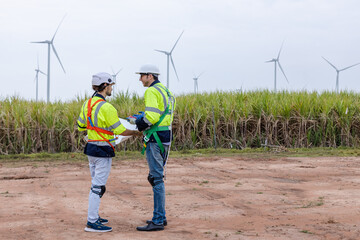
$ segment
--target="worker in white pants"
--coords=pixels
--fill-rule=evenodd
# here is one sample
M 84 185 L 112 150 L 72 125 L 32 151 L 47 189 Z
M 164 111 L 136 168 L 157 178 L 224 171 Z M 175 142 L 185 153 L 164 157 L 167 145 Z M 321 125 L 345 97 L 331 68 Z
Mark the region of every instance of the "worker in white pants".
M 115 107 L 106 101 L 106 97 L 111 95 L 112 91 L 112 87 L 114 83 L 111 75 L 107 73 L 99 73 L 92 76 L 92 87 L 95 92 L 89 100 L 85 101 L 81 109 L 77 122 L 79 131 L 87 131 L 88 137 L 87 142 L 85 146 L 84 153 L 88 156 L 91 176 L 91 189 L 89 195 L 89 204 L 87 221 L 85 231 L 90 232 L 110 232 L 113 228 L 103 225 L 109 222 L 107 219 L 101 218 L 98 213 L 100 203 L 100 199 L 104 194 L 106 190 L 105 186 L 110 173 L 112 159 L 115 155 L 115 145 L 116 137 L 113 135 L 131 136 L 136 135 L 142 135 L 140 132 L 127 129 L 121 124 Z
M 98 211 L 99 213 L 99 207 L 101 199 L 97 193 L 98 189 L 94 186 L 105 186 L 111 170 L 112 158 L 108 158 L 96 157 L 88 156 L 90 173 L 92 178 L 91 182 L 92 186 L 89 194 L 89 198 L 88 215 L 87 220 L 90 222 L 96 222 L 99 218 Z M 101 193 L 101 187 L 100 190 Z M 103 192 L 101 195 L 102 196 Z

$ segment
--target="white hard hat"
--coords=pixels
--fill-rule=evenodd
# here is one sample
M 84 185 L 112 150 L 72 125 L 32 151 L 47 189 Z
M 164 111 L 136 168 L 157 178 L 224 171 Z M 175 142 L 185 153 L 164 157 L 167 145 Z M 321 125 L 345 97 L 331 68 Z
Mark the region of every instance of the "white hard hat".
M 112 77 L 109 73 L 101 72 L 99 73 L 98 73 L 92 76 L 92 85 L 99 86 L 103 83 L 114 84 L 116 83 L 113 81 Z
M 146 64 L 141 66 L 139 71 L 135 73 L 138 74 L 149 74 L 160 75 L 160 72 L 158 67 L 154 65 L 150 64 Z

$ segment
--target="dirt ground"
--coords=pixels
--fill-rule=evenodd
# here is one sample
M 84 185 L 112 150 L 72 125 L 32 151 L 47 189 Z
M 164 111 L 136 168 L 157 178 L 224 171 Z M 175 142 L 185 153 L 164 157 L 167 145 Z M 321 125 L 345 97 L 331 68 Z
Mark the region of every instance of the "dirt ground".
M 55 163 L 33 162 L 28 164 L 0 163 L 0 239 L 172 239 L 305 239 L 360 239 L 360 158 L 331 157 L 327 158 L 306 158 L 252 159 L 241 157 L 184 158 L 180 159 L 170 158 L 167 169 L 166 192 L 166 205 L 168 225 L 163 232 L 139 232 L 135 230 L 136 226 L 144 224 L 146 219 L 150 219 L 152 214 L 152 190 L 146 178 L 148 171 L 145 160 L 114 161 L 106 192 L 101 201 L 100 212 L 101 217 L 109 219 L 113 231 L 109 233 L 92 233 L 84 232 L 86 221 L 90 176 L 85 155 L 82 163 Z

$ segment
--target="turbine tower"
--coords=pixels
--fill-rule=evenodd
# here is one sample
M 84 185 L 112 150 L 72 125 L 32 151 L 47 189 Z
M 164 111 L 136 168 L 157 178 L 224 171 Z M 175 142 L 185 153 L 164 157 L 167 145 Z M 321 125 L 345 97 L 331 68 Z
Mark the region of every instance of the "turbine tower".
M 111 68 L 113 73 L 112 78 L 113 76 L 113 80 L 115 83 L 115 85 L 113 85 L 113 93 L 115 93 L 115 89 L 116 87 L 115 86 L 117 85 L 116 78 L 118 74 L 122 69 L 122 67 L 116 74 L 113 69 L 114 68 Z
M 46 74 L 39 69 L 39 60 L 37 56 L 37 68 L 35 69 L 36 75 L 35 74 L 36 88 L 36 101 L 38 101 L 38 74 L 40 73 L 46 76 Z
M 346 67 L 342 69 L 338 69 L 329 61 L 323 57 L 322 57 L 325 61 L 329 63 L 336 71 L 337 72 L 336 81 L 336 92 L 339 93 L 339 74 L 340 72 L 348 69 L 355 66 L 360 64 L 360 63 L 357 63 L 353 65 Z
M 286 80 L 289 84 L 289 82 L 282 67 L 281 66 L 280 62 L 279 61 L 280 54 L 282 49 L 283 45 L 284 42 L 283 42 L 279 51 L 277 58 L 274 58 L 268 61 L 266 61 L 266 63 L 273 62 L 274 62 L 274 89 L 275 93 L 277 90 L 276 86 L 277 82 L 277 65 L 278 65 L 281 71 L 285 77 Z
M 58 55 L 53 43 L 55 37 L 58 30 L 66 15 L 65 15 L 62 19 L 55 32 L 51 40 L 48 40 L 36 42 L 30 42 L 33 43 L 48 44 L 48 58 L 47 75 L 47 101 L 49 104 L 50 100 L 50 46 L 51 46 L 53 51 L 57 58 L 65 74 L 65 70 Z
M 182 35 L 184 31 L 182 31 L 182 32 L 178 38 L 170 52 L 162 50 L 158 50 L 156 49 L 154 50 L 165 54 L 166 56 L 167 54 L 167 84 L 167 88 L 169 88 L 169 61 L 171 60 L 172 65 L 173 67 L 178 80 L 179 82 L 179 79 L 177 73 L 172 56 L 172 53 L 179 40 Z
M 197 76 L 194 74 L 194 79 L 193 77 L 194 83 L 194 92 L 195 94 L 198 93 L 198 79 L 203 73 L 203 72 Z

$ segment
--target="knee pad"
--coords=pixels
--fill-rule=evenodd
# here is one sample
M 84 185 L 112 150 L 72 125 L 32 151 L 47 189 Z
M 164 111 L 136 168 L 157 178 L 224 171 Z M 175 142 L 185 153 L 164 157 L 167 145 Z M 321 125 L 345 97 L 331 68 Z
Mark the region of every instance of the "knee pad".
M 99 197 L 100 195 L 100 198 L 103 196 L 106 191 L 106 188 L 104 184 L 102 187 L 101 185 L 101 191 Z
M 149 174 L 148 176 L 148 180 L 152 187 L 153 187 L 161 183 L 163 183 L 163 177 L 159 178 L 156 178 L 152 176 Z
M 147 180 L 148 178 L 148 182 L 152 185 L 150 186 L 153 186 L 154 188 L 155 184 L 154 182 L 155 178 L 149 174 Z
M 101 186 L 93 185 L 92 184 L 91 191 L 94 193 L 98 195 L 99 195 L 100 199 L 103 196 L 106 190 L 106 189 L 105 185 Z

